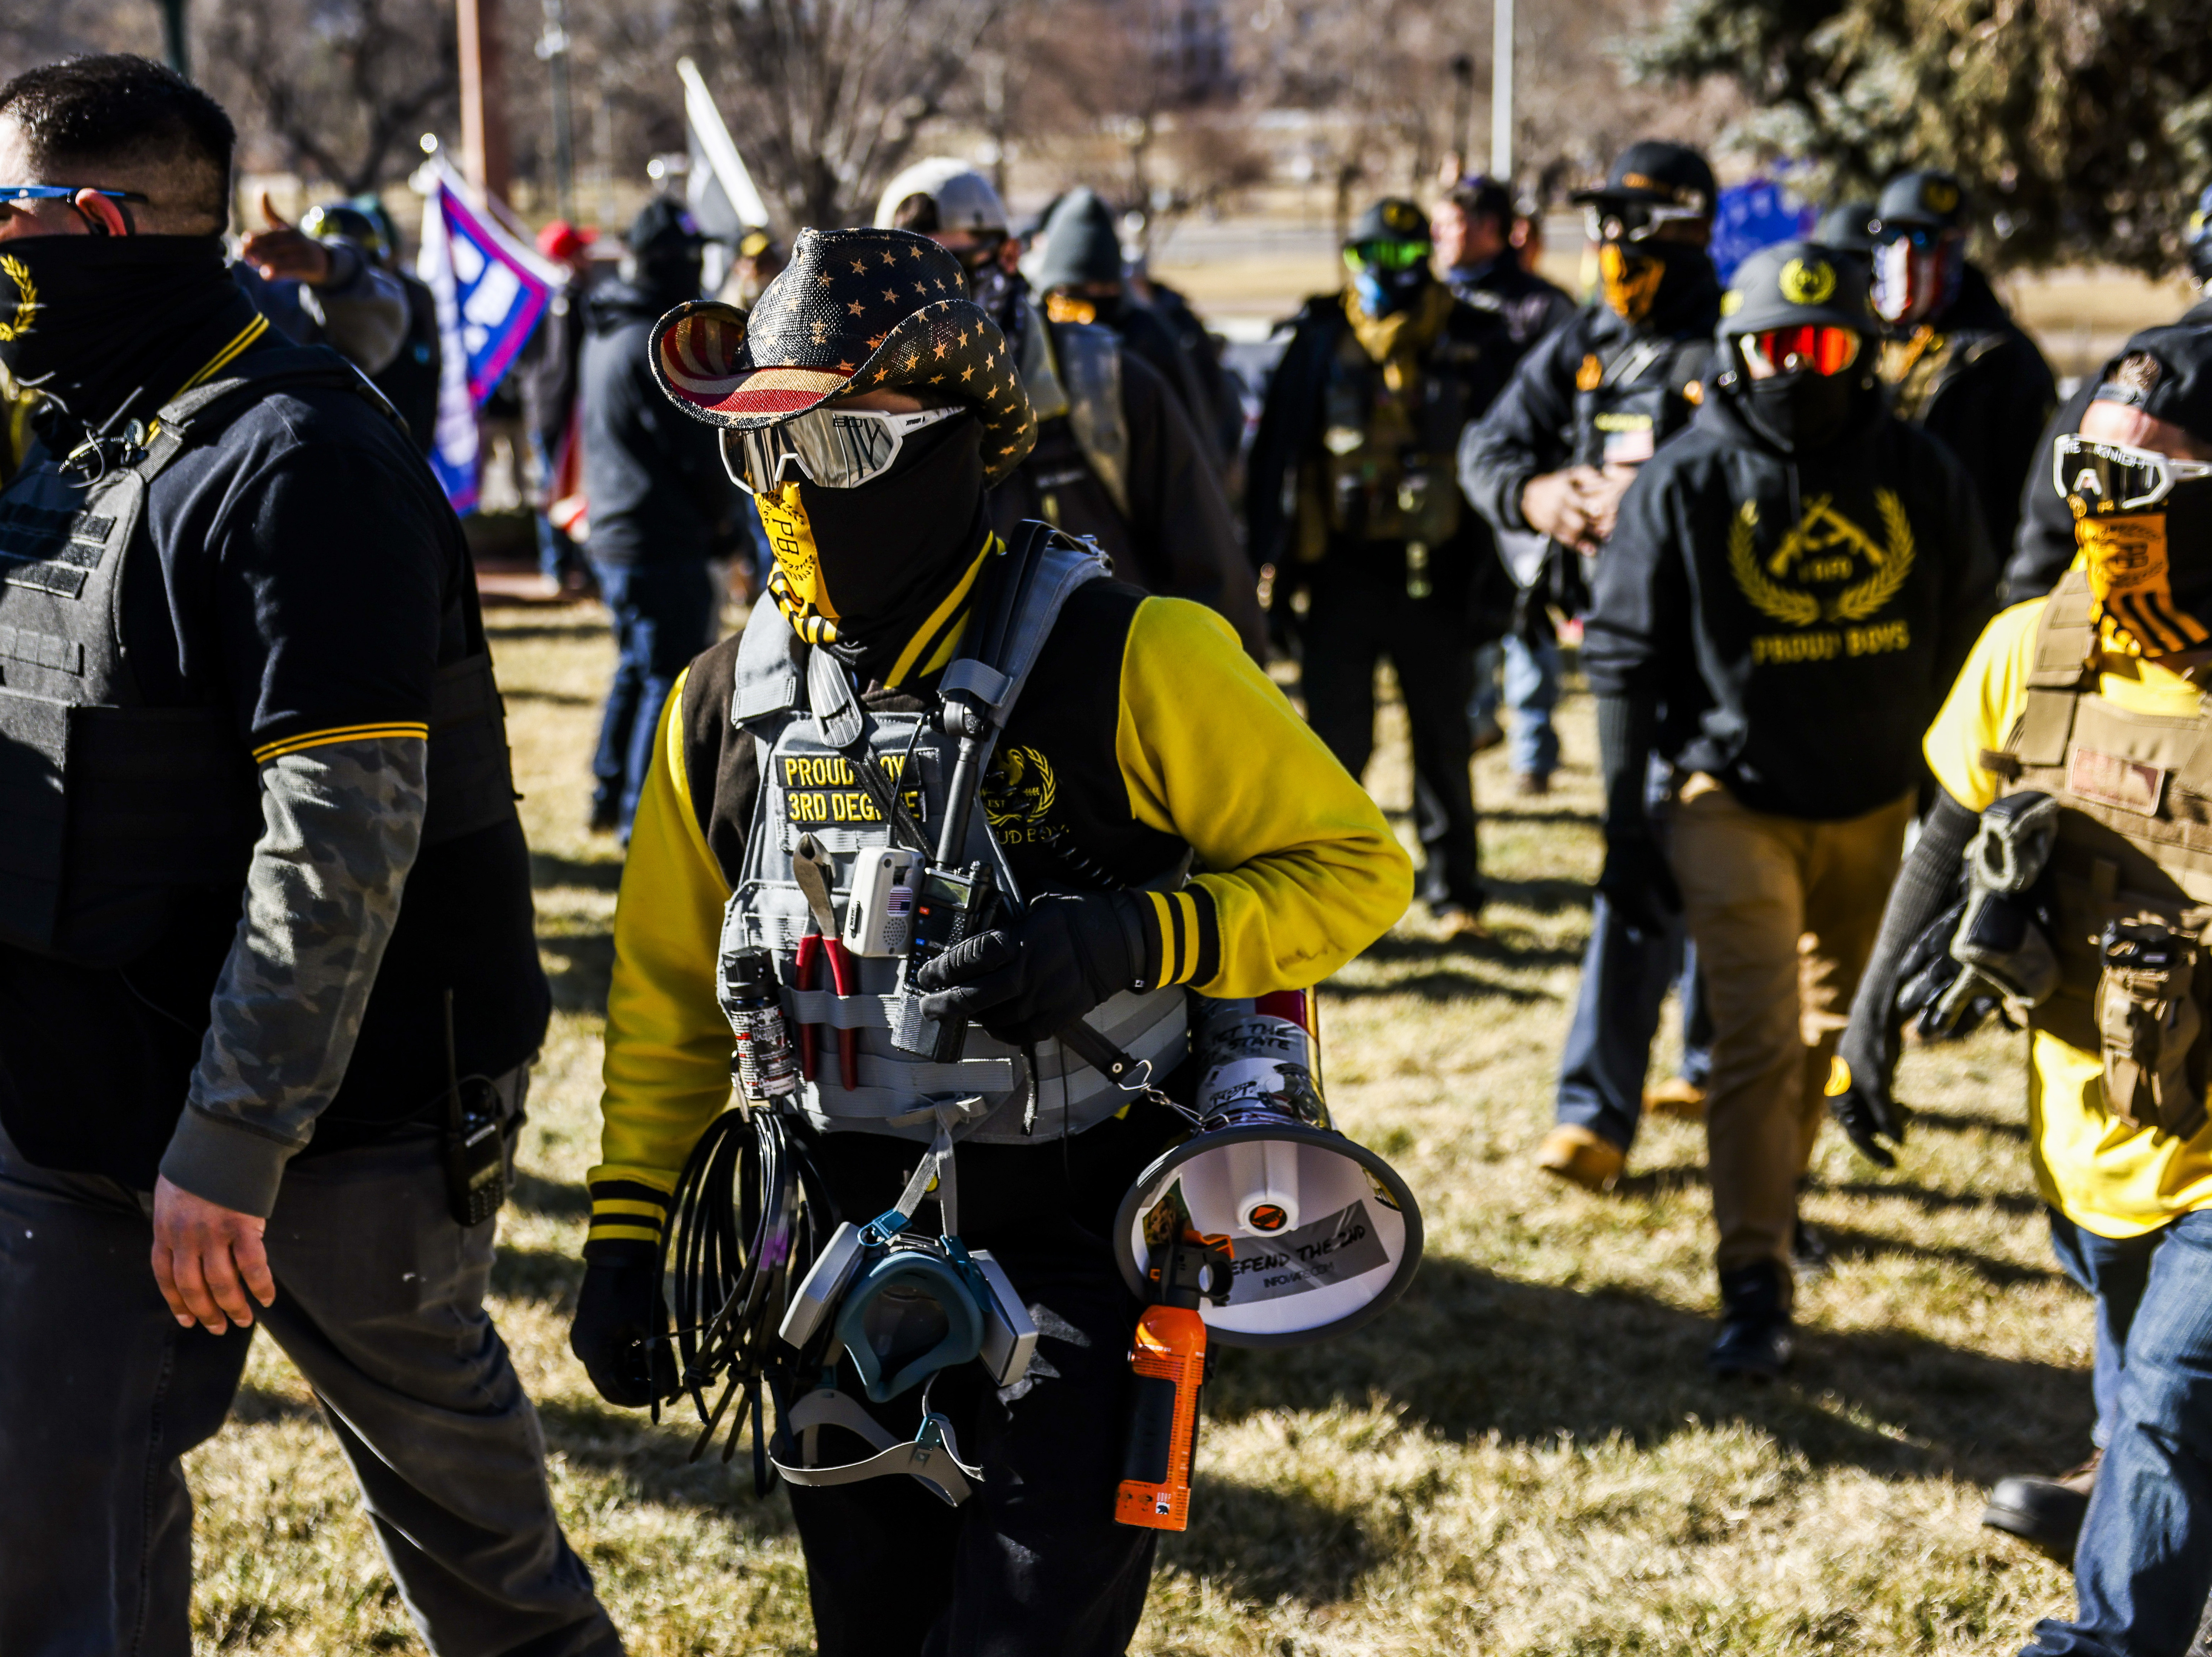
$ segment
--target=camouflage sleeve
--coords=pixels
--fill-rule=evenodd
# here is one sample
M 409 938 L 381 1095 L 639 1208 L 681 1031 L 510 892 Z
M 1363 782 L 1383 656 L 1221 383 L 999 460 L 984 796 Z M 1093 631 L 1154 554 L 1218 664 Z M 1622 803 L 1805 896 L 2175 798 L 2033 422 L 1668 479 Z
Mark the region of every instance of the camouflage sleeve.
M 419 843 L 426 798 L 426 742 L 418 736 L 391 736 L 311 746 L 269 761 L 260 770 L 264 825 L 247 877 L 241 920 L 212 998 L 211 1018 L 184 1111 L 162 1161 L 161 1172 L 174 1185 L 222 1206 L 264 1217 L 271 1211 L 286 1162 L 310 1139 L 314 1122 L 342 1083 Z

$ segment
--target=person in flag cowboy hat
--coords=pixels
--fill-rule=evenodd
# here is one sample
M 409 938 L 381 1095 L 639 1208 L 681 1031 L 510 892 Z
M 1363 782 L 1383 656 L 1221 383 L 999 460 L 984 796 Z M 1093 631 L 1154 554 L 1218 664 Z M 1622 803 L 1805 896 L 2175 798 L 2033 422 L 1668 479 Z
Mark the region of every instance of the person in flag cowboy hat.
M 1028 1375 L 1002 1395 L 974 1363 L 938 1372 L 927 1398 L 983 1472 L 957 1508 L 905 1476 L 791 1489 L 823 1653 L 1115 1654 L 1127 1648 L 1145 1603 L 1155 1532 L 1113 1522 L 1127 1344 L 1136 1312 L 1107 1241 L 1115 1204 L 1170 1130 L 1170 1113 L 1127 1093 L 1055 1037 L 1086 1015 L 1176 1097 L 1191 1085 L 1185 990 L 1237 997 L 1313 983 L 1370 943 L 1405 909 L 1411 871 L 1384 819 L 1212 610 L 1110 580 L 1094 549 L 1038 523 L 994 533 L 986 493 L 1029 454 L 1036 423 L 1007 338 L 969 295 L 960 261 L 927 237 L 894 229 L 805 231 L 750 314 L 713 301 L 677 307 L 654 330 L 652 367 L 674 406 L 719 430 L 725 463 L 767 525 L 777 566 L 744 630 L 692 662 L 664 711 L 617 902 L 599 1165 L 572 1344 L 605 1398 L 633 1407 L 669 1395 L 674 1377 L 658 1362 L 661 1233 L 686 1155 L 730 1102 L 732 1030 L 717 998 L 722 963 L 765 948 L 799 1040 L 803 1079 L 786 1115 L 842 1214 L 883 1214 L 927 1156 L 945 1112 L 958 1119 L 958 1233 L 1002 1265 L 1040 1334 Z M 850 920 L 857 865 L 875 849 L 904 843 L 857 780 L 896 768 L 907 806 L 933 835 L 952 816 L 958 769 L 942 736 L 962 695 L 986 697 L 996 725 L 963 850 L 1027 902 L 921 968 L 916 997 L 927 1017 L 974 1021 L 951 1062 L 919 1059 L 885 1029 L 902 963 L 827 952 L 833 981 L 799 982 L 815 898 L 800 898 L 802 857 Z M 876 1433 L 915 1439 L 920 1405 L 911 1392 L 866 1407 Z M 825 1461 L 867 1445 L 825 1426 Z M 823 1019 L 849 994 L 857 1016 Z

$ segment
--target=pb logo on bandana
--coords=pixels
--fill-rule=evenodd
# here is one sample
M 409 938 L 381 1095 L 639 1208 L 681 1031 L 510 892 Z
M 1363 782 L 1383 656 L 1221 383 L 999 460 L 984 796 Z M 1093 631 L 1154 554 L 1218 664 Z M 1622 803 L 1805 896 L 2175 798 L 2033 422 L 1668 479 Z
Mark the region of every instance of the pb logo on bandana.
M 775 495 L 756 492 L 752 498 L 769 540 L 777 568 L 771 579 L 771 595 L 800 637 L 811 643 L 835 642 L 838 612 L 828 595 L 811 526 L 799 494 L 798 483 L 785 483 Z

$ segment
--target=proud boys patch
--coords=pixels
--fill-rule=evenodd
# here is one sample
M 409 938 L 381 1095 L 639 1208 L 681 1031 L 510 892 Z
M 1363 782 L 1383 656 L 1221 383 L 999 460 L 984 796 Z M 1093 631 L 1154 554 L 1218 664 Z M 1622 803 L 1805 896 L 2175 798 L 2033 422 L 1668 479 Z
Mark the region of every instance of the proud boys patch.
M 850 761 L 842 755 L 784 756 L 775 758 L 787 823 L 811 825 L 880 825 L 884 819 Z M 927 821 L 924 790 L 908 786 L 900 790 L 905 806 L 918 822 Z M 904 776 L 905 756 L 886 754 L 878 762 L 887 777 L 896 784 Z

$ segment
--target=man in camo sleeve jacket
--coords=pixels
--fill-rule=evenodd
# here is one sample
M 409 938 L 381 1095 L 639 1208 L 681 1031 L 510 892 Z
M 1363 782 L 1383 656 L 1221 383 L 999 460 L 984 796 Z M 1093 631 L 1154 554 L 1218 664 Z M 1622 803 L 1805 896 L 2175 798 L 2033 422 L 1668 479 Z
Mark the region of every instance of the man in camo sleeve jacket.
M 37 442 L 0 499 L 0 1653 L 188 1652 L 191 1506 L 179 1458 L 221 1428 L 259 1321 L 310 1381 L 354 1470 L 406 1607 L 434 1653 L 592 1657 L 622 1648 L 552 1511 L 537 1417 L 484 1308 L 494 1223 L 461 1223 L 445 1172 L 449 1108 L 465 1096 L 496 1130 L 485 1165 L 507 1154 L 548 1011 L 501 713 L 460 527 L 388 407 L 335 352 L 275 336 L 222 264 L 233 130 L 217 105 L 156 64 L 110 56 L 36 68 L 0 88 L 0 365 L 38 397 Z

